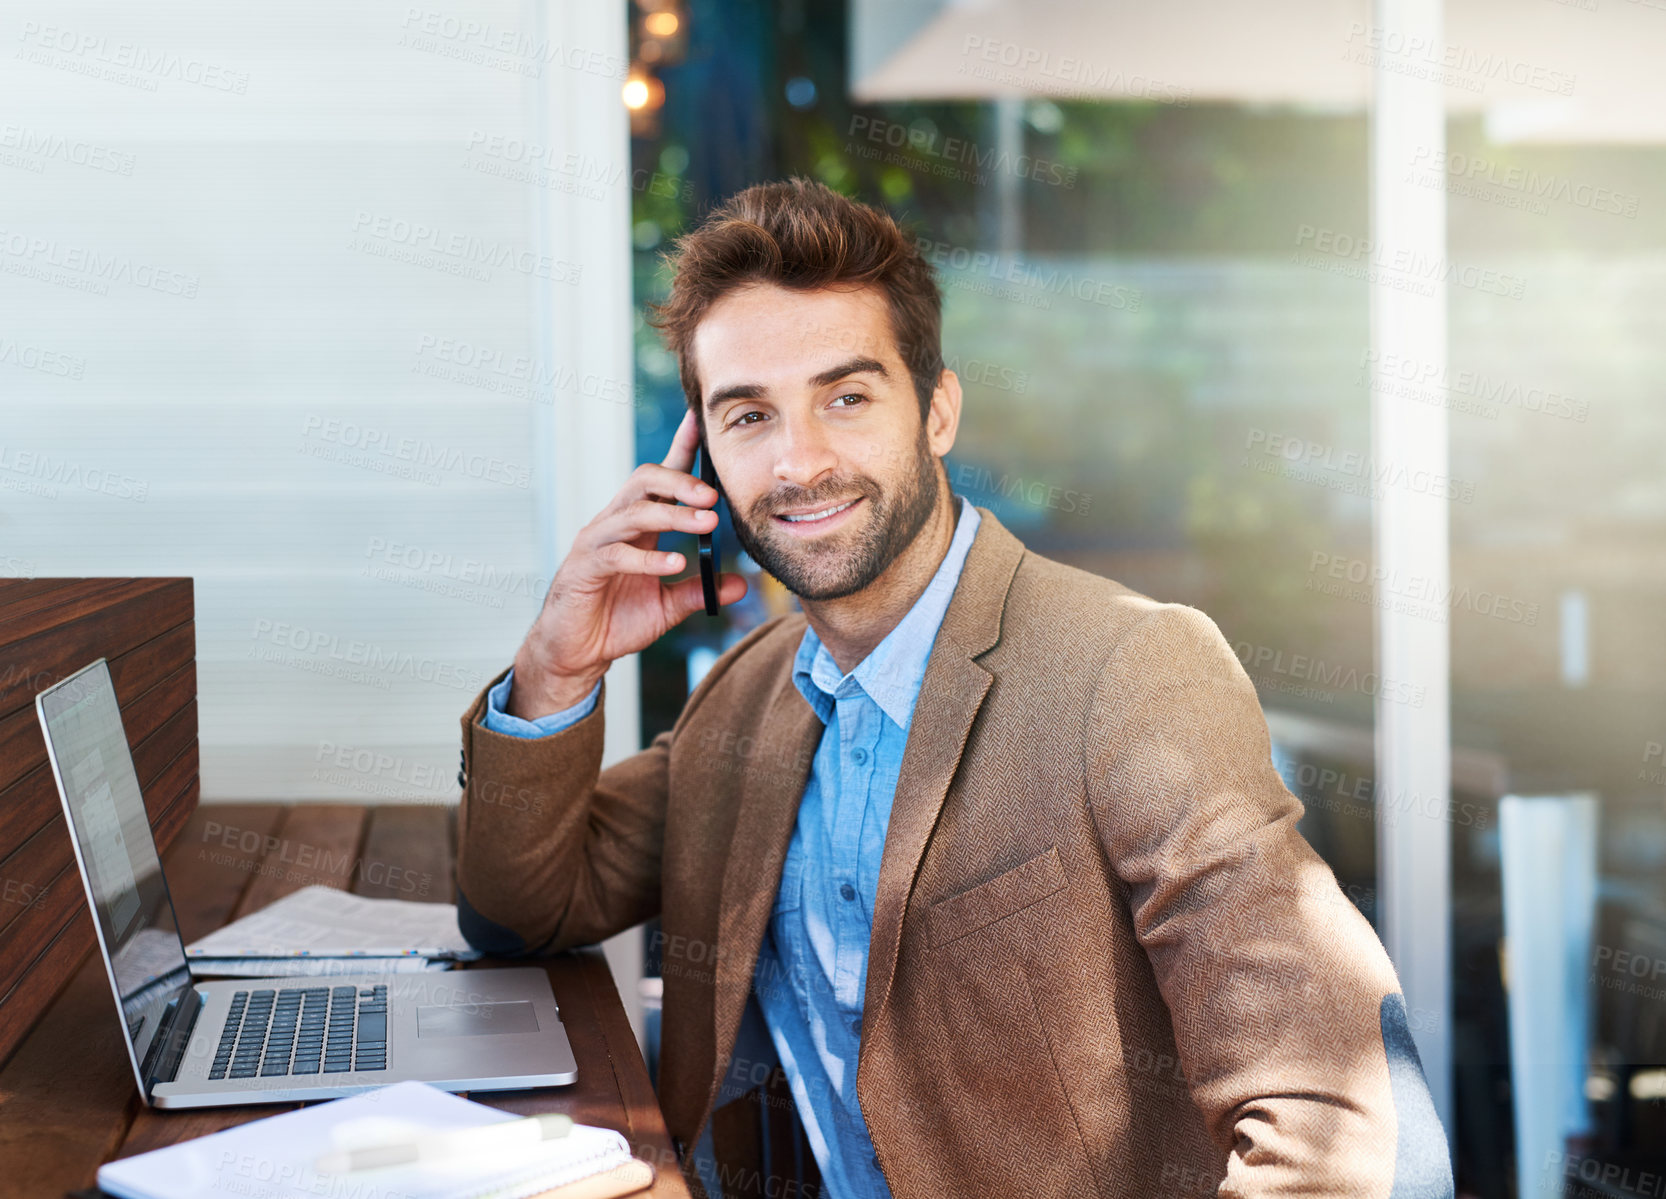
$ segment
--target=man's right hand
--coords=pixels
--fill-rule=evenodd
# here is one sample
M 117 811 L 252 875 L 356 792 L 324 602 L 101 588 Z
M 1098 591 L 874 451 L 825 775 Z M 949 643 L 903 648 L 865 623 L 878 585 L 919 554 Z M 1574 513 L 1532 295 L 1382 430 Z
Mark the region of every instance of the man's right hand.
M 685 569 L 685 555 L 655 549 L 661 532 L 711 533 L 717 526 L 717 492 L 691 474 L 699 432 L 691 410 L 680 423 L 664 462 L 637 466 L 618 495 L 581 531 L 553 580 L 541 611 L 516 656 L 507 713 L 531 721 L 572 706 L 587 696 L 615 659 L 643 649 L 705 604 L 699 574 L 667 586 L 660 579 Z M 741 575 L 725 572 L 719 579 L 719 603 L 734 603 L 744 596 L 748 586 Z

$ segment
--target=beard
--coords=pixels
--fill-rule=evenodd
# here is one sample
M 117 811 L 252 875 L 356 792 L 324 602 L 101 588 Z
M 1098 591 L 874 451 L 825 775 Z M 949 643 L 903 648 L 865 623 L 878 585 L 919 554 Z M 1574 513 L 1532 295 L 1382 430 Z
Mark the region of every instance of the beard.
M 771 492 L 752 505 L 745 521 L 731 508 L 737 540 L 758 565 L 800 599 L 818 601 L 845 598 L 871 585 L 917 537 L 936 505 L 939 492 L 938 464 L 930 450 L 923 421 L 916 443 L 916 462 L 897 492 L 889 496 L 871 476 L 857 474 L 831 479 L 812 489 L 789 487 Z M 837 544 L 809 544 L 775 530 L 773 513 L 783 508 L 847 501 L 859 494 L 870 508 L 862 528 L 826 539 Z

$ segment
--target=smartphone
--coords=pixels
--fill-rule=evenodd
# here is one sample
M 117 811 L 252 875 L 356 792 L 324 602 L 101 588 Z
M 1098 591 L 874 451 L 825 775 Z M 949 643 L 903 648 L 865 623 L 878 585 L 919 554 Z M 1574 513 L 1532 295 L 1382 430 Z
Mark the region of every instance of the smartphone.
M 706 614 L 714 616 L 719 613 L 718 587 L 721 569 L 720 551 L 715 526 L 711 533 L 697 533 L 699 559 L 705 608 Z M 697 475 L 701 481 L 716 490 L 718 486 L 715 469 L 702 439 L 697 445 Z

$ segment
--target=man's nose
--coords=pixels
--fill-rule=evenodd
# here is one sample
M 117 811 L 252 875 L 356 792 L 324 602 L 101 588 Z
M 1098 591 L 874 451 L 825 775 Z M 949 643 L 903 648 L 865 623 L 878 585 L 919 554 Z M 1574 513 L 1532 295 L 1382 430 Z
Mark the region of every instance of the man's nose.
M 837 466 L 838 458 L 824 432 L 812 421 L 782 420 L 780 439 L 773 475 L 778 479 L 808 490 Z

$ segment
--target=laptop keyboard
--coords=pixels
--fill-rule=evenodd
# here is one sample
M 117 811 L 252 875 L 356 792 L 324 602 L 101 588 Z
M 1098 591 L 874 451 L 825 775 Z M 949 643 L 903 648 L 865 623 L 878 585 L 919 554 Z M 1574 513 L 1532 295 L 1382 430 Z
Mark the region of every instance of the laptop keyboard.
M 352 986 L 261 989 L 235 992 L 209 1074 L 210 1079 L 284 1076 L 386 1069 L 387 985 L 360 988 Z

